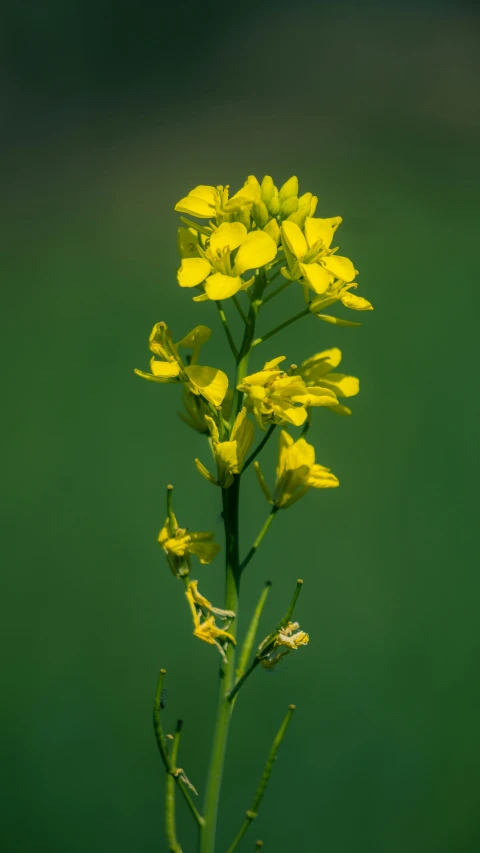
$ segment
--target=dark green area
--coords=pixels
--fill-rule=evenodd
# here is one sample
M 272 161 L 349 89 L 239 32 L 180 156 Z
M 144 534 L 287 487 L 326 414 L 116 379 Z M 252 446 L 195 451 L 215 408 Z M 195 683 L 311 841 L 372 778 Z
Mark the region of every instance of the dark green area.
M 480 847 L 478 808 L 479 742 L 477 493 L 478 489 L 477 316 L 479 70 L 474 13 L 340 7 L 323 15 L 299 6 L 232 15 L 224 26 L 214 10 L 200 45 L 189 28 L 190 61 L 173 61 L 181 44 L 180 13 L 168 19 L 175 41 L 150 72 L 125 58 L 126 69 L 99 73 L 100 95 L 87 57 L 74 82 L 60 45 L 63 33 L 99 54 L 94 25 L 79 32 L 52 5 L 47 60 L 57 71 L 58 87 L 43 66 L 36 80 L 21 38 L 10 49 L 4 79 L 7 137 L 3 151 L 2 231 L 6 244 L 1 317 L 4 373 L 3 505 L 2 848 L 8 853 L 163 852 L 163 768 L 155 749 L 151 711 L 158 667 L 167 667 L 167 731 L 184 718 L 180 762 L 202 795 L 216 699 L 217 651 L 193 639 L 187 604 L 155 541 L 164 517 L 164 487 L 174 482 L 175 511 L 180 523 L 220 533 L 220 494 L 197 474 L 192 457 L 210 462 L 205 441 L 180 423 L 178 389 L 145 383 L 132 373 L 148 364 L 147 336 L 154 321 L 167 320 L 177 338 L 199 321 L 215 327 L 205 362 L 223 367 L 230 355 L 212 305 L 196 305 L 176 284 L 175 201 L 197 183 L 240 185 L 248 174 L 272 173 L 278 184 L 296 172 L 302 190 L 319 194 L 319 215 L 343 215 L 338 243 L 360 270 L 359 292 L 375 303 L 360 329 L 337 329 L 308 317 L 256 350 L 253 365 L 281 354 L 296 362 L 323 348 L 341 346 L 344 370 L 362 378 L 350 420 L 317 409 L 311 433 L 319 459 L 341 478 L 340 490 L 311 493 L 277 519 L 245 577 L 243 619 L 268 578 L 274 581 L 261 628 L 265 636 L 285 609 L 299 575 L 305 583 L 296 614 L 312 641 L 271 674 L 256 671 L 236 705 L 222 804 L 219 851 L 226 849 L 249 807 L 269 746 L 290 701 L 298 707 L 245 852 L 261 837 L 269 850 L 327 850 L 331 853 L 475 853 Z M 268 511 L 251 469 L 245 479 L 242 525 L 246 552 Z M 301 292 L 293 288 L 273 302 L 262 331 L 301 309 Z M 216 603 L 222 594 L 222 559 L 193 573 Z M 186 853 L 195 851 L 189 815 L 179 803 L 179 834 Z M 270 447 L 263 470 L 273 479 L 274 447 Z

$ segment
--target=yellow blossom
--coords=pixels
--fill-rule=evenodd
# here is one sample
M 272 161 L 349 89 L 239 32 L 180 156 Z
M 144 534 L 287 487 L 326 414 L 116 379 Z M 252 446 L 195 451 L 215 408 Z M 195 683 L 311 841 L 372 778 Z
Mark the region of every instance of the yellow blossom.
M 205 416 L 211 436 L 212 449 L 217 466 L 217 479 L 212 475 L 199 460 L 195 458 L 195 463 L 200 473 L 210 482 L 223 488 L 231 487 L 235 475 L 240 473 L 247 453 L 254 436 L 254 425 L 247 417 L 246 408 L 242 408 L 235 421 L 229 440 L 220 441 L 218 426 L 210 416 Z
M 201 395 L 215 406 L 220 406 L 226 394 L 228 386 L 228 378 L 224 372 L 218 369 L 196 364 L 201 345 L 208 340 L 212 332 L 207 326 L 197 326 L 175 345 L 172 340 L 170 333 L 165 323 L 161 322 L 154 325 L 149 340 L 149 348 L 160 360 L 153 357 L 150 361 L 150 373 L 145 372 L 135 369 L 136 374 L 150 381 L 161 383 L 183 382 L 191 393 L 195 395 Z M 185 366 L 178 352 L 179 347 L 189 348 L 193 350 L 189 365 Z
M 342 220 L 340 216 L 326 219 L 307 217 L 305 221 L 305 235 L 297 224 L 288 220 L 282 224 L 282 242 L 288 266 L 282 269 L 282 274 L 288 279 L 301 281 L 314 290 L 316 294 L 323 294 L 336 278 L 348 283 L 353 281 L 356 272 L 352 263 L 348 258 L 339 256 L 330 248 L 335 232 Z
M 232 634 L 216 626 L 215 615 L 224 620 L 231 620 L 235 618 L 235 612 L 213 607 L 209 601 L 202 595 L 198 592 L 198 581 L 191 581 L 187 586 L 186 595 L 192 614 L 194 626 L 194 635 L 203 641 L 216 646 L 225 661 L 226 661 L 225 649 L 222 643 L 231 642 L 235 645 L 236 641 Z
M 158 541 L 165 553 L 172 572 L 177 578 L 189 573 L 191 568 L 190 557 L 194 554 L 203 565 L 211 563 L 220 550 L 220 545 L 214 542 L 214 533 L 206 532 L 191 532 L 187 529 L 179 527 L 175 516 L 172 511 L 171 518 L 167 517 L 165 523 L 158 536 Z
M 342 354 L 339 348 L 332 348 L 321 352 L 307 359 L 297 368 L 296 373 L 302 377 L 308 387 L 319 382 L 334 392 L 337 396 L 347 398 L 359 394 L 359 379 L 353 376 L 332 372 L 332 369 L 338 367 L 342 358 Z M 339 403 L 328 408 L 335 413 L 345 415 L 351 415 L 351 409 Z
M 270 650 L 261 660 L 262 666 L 267 669 L 271 669 L 277 665 L 281 658 L 291 651 L 299 648 L 300 646 L 307 645 L 309 641 L 309 635 L 301 629 L 298 622 L 288 622 L 286 626 L 280 628 L 273 642 L 273 646 Z
M 226 299 L 234 295 L 240 290 L 248 287 L 252 280 L 246 281 L 240 276 L 248 270 L 255 269 L 269 263 L 277 256 L 277 243 L 266 233 L 259 230 L 248 232 L 246 226 L 240 221 L 224 222 L 212 232 L 206 243 L 205 249 L 199 250 L 198 257 L 183 257 L 181 266 L 177 274 L 178 282 L 181 287 L 192 288 L 204 284 L 204 293 L 200 296 L 194 297 L 195 301 Z
M 266 363 L 263 370 L 245 377 L 242 383 L 236 387 L 247 395 L 247 406 L 252 410 L 261 429 L 265 429 L 267 424 L 275 423 L 279 424 L 288 423 L 298 426 L 304 423 L 307 417 L 307 408 L 311 406 L 331 406 L 339 403 L 334 392 L 326 387 L 312 385 L 308 388 L 303 379 L 298 375 L 289 376 L 277 366 L 286 359 L 284 355 Z
M 229 199 L 229 186 L 224 186 L 215 187 L 202 185 L 196 187 L 185 197 L 180 200 L 174 207 L 177 212 L 186 213 L 197 218 L 215 220 L 219 224 L 226 219 L 233 213 L 244 207 L 251 207 L 259 193 L 256 187 L 248 182 L 235 194 Z
M 257 461 L 254 464 L 260 484 L 268 500 L 278 508 L 288 508 L 305 494 L 309 488 L 333 488 L 339 486 L 339 480 L 329 469 L 315 462 L 315 449 L 303 437 L 296 441 L 283 429 L 280 434 L 279 445 L 279 452 L 276 470 L 276 481 L 272 497 Z

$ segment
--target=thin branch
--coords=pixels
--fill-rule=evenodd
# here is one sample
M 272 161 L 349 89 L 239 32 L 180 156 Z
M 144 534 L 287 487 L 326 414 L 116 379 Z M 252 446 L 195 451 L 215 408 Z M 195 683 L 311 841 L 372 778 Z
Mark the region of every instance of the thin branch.
M 237 295 L 233 295 L 233 300 L 234 304 L 244 323 L 247 324 L 247 317 L 243 310 L 241 304 Z
M 175 779 L 173 775 L 168 774 L 166 784 L 165 809 L 165 827 L 170 853 L 183 853 L 176 835 L 175 810 Z M 170 755 L 170 759 L 173 766 L 176 766 L 182 722 L 178 719 Z
M 250 809 L 245 812 L 245 820 L 238 834 L 226 853 L 234 853 L 238 845 L 252 822 L 257 816 L 260 805 L 262 800 L 277 756 L 278 750 L 282 742 L 295 710 L 295 705 L 290 705 L 286 715 L 273 742 L 255 795 Z M 259 847 L 258 842 L 256 847 Z
M 272 584 L 271 580 L 266 582 L 258 602 L 249 625 L 248 629 L 241 651 L 236 674 L 237 679 L 243 675 L 254 644 L 257 631 L 261 615 Z
M 293 283 L 291 280 L 285 281 L 275 289 L 267 296 L 263 300 L 263 304 L 265 304 L 279 294 Z M 271 282 L 281 273 L 279 272 L 272 278 Z
M 153 709 L 153 719 L 154 727 L 158 748 L 167 772 L 170 775 L 174 778 L 189 808 L 197 823 L 201 827 L 204 825 L 205 821 L 196 808 L 185 784 L 182 780 L 179 775 L 176 775 L 176 769 L 169 756 L 167 750 L 165 736 L 161 724 L 161 697 L 163 686 L 164 677 L 166 673 L 166 669 L 161 669 L 159 675 Z
M 247 469 L 261 451 L 275 430 L 276 424 L 272 424 L 269 428 L 265 435 L 254 451 L 249 456 L 244 464 L 242 469 L 242 473 Z
M 277 636 L 280 630 L 286 626 L 292 617 L 303 583 L 303 579 L 298 579 L 296 585 L 295 591 L 289 606 L 286 612 L 275 628 L 262 643 L 259 649 L 248 668 L 238 679 L 227 695 L 228 702 L 232 702 L 234 698 L 247 679 L 256 668 L 261 661 L 273 647 Z
M 228 323 L 222 304 L 220 300 L 216 300 L 216 304 L 225 333 L 231 350 L 236 360 L 238 357 L 238 350 L 235 343 L 229 327 Z
M 295 322 L 301 318 L 311 313 L 309 309 L 307 308 L 295 315 L 291 318 L 280 324 L 269 332 L 257 339 L 252 342 L 252 347 L 257 346 L 276 334 L 284 328 Z
M 278 509 L 279 507 L 273 506 L 271 511 L 264 524 L 261 530 L 247 555 L 240 565 L 240 571 L 242 573 L 255 554 L 265 535 L 272 523 Z

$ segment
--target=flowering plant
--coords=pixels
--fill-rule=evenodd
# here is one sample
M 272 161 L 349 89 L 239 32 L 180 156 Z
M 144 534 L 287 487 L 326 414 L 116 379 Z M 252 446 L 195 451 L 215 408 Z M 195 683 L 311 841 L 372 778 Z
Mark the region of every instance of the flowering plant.
M 192 558 L 209 565 L 221 550 L 212 532 L 194 532 L 178 523 L 172 507 L 172 486 L 167 486 L 166 519 L 158 537 L 173 576 L 183 584 L 196 638 L 217 648 L 220 670 L 217 717 L 202 813 L 195 804 L 197 792 L 183 769 L 177 766 L 181 725 L 179 721 L 174 736 L 165 734 L 160 715 L 165 703 L 164 668 L 160 672 L 154 704 L 154 727 L 159 750 L 166 770 L 165 828 L 170 852 L 181 853 L 175 821 L 175 788 L 182 794 L 199 829 L 199 853 L 214 853 L 218 807 L 229 724 L 239 690 L 258 666 L 271 670 L 286 655 L 309 643 L 309 636 L 292 617 L 303 581 L 299 579 L 287 611 L 255 649 L 261 615 L 271 584 L 266 583 L 250 621 L 242 647 L 237 651 L 237 634 L 240 579 L 279 511 L 287 509 L 309 490 L 335 488 L 340 482 L 330 469 L 315 461 L 315 448 L 306 440 L 313 408 L 323 407 L 338 415 L 347 416 L 352 412 L 342 401 L 359 393 L 359 379 L 336 371 L 342 356 L 337 347 L 316 353 L 299 365 L 284 366 L 285 356 L 269 352 L 269 359 L 257 372 L 248 372 L 251 352 L 271 339 L 278 331 L 310 314 L 325 322 L 351 327 L 361 325 L 323 312 L 338 302 L 355 311 L 372 310 L 372 304 L 355 293 L 357 272 L 352 262 L 331 247 L 342 217 L 316 218 L 317 198 L 308 192 L 298 196 L 298 178 L 292 177 L 278 189 L 268 175 L 260 182 L 252 175 L 238 192 L 230 196 L 228 187 L 198 186 L 178 202 L 175 209 L 183 214 L 177 238 L 181 262 L 176 276 L 180 287 L 193 290 L 195 302 L 211 302 L 215 306 L 234 359 L 233 383 L 222 369 L 203 365 L 202 348 L 212 335 L 209 327 L 199 324 L 175 343 L 166 322 L 155 323 L 149 339 L 150 372 L 134 371 L 149 382 L 182 384 L 185 424 L 205 436 L 213 457 L 210 466 L 195 458 L 195 464 L 202 477 L 220 490 L 225 538 L 225 606 L 216 607 L 200 592 L 198 580 L 192 578 Z M 241 478 L 252 463 L 271 511 L 247 555 L 240 557 L 239 510 Z M 270 301 L 294 284 L 304 308 L 279 325 L 256 338 L 257 320 Z M 257 792 L 227 853 L 234 852 L 257 814 L 277 752 L 296 706 L 291 705 L 273 742 Z M 256 459 L 275 431 L 278 435 L 279 445 L 275 482 L 271 491 Z M 241 317 L 244 329 L 240 344 L 235 342 L 223 303 L 228 300 Z M 253 450 L 257 429 L 261 434 Z

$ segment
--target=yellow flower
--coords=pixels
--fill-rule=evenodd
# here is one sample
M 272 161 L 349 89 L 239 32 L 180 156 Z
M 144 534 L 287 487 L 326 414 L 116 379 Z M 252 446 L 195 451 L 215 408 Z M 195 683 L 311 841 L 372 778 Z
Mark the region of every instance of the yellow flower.
M 339 480 L 328 468 L 315 463 L 315 449 L 303 437 L 296 441 L 283 429 L 280 434 L 278 459 L 276 471 L 276 481 L 272 497 L 259 466 L 258 462 L 254 463 L 259 482 L 266 497 L 277 508 L 288 508 L 305 494 L 309 488 L 333 488 L 339 486 Z
M 213 231 L 206 243 L 205 249 L 199 250 L 199 257 L 183 257 L 181 266 L 177 274 L 178 282 L 181 287 L 192 288 L 204 284 L 204 293 L 200 296 L 194 297 L 195 301 L 212 300 L 221 300 L 235 295 L 239 290 L 247 288 L 251 284 L 251 280 L 246 282 L 240 276 L 248 270 L 259 268 L 271 262 L 277 254 L 277 244 L 267 233 L 257 230 L 249 232 L 241 221 L 223 223 Z
M 339 403 L 334 392 L 327 387 L 315 386 L 307 387 L 303 379 L 298 375 L 289 376 L 278 367 L 279 363 L 285 360 L 285 355 L 265 363 L 263 370 L 245 377 L 242 383 L 236 387 L 247 395 L 247 406 L 252 410 L 261 429 L 265 429 L 266 425 L 272 423 L 282 424 L 289 423 L 298 426 L 304 423 L 307 417 L 307 408 L 311 406 L 331 406 Z
M 230 217 L 228 216 L 244 207 L 251 207 L 258 195 L 258 191 L 255 185 L 247 183 L 235 194 L 229 199 L 229 186 L 224 186 L 215 187 L 202 185 L 196 187 L 185 197 L 180 200 L 175 206 L 176 212 L 185 213 L 202 219 L 216 220 L 218 224 Z
M 235 421 L 229 441 L 219 441 L 219 430 L 213 418 L 205 416 L 211 436 L 211 444 L 217 467 L 217 479 L 212 475 L 199 460 L 195 458 L 195 463 L 200 473 L 210 482 L 223 488 L 231 487 L 235 475 L 240 473 L 247 453 L 254 436 L 254 427 L 252 422 L 248 420 L 246 408 L 242 408 Z
M 215 615 L 224 620 L 231 620 L 235 618 L 235 613 L 232 611 L 224 610 L 212 606 L 210 602 L 202 595 L 198 592 L 198 581 L 191 581 L 187 586 L 186 595 L 192 614 L 194 626 L 194 635 L 203 641 L 216 646 L 226 662 L 225 650 L 224 646 L 227 642 L 231 642 L 235 645 L 236 641 L 232 634 L 217 626 L 215 620 Z
M 335 232 L 342 219 L 338 217 L 326 219 L 307 217 L 305 221 L 305 235 L 297 224 L 288 220 L 282 224 L 282 243 L 289 268 L 282 268 L 282 274 L 286 279 L 302 281 L 318 294 L 323 294 L 337 277 L 344 282 L 352 282 L 356 273 L 354 266 L 348 258 L 336 255 L 330 248 Z
M 161 322 L 154 325 L 149 340 L 149 348 L 160 360 L 153 357 L 150 361 L 150 373 L 145 372 L 135 369 L 136 374 L 150 381 L 161 383 L 183 382 L 191 393 L 195 395 L 201 395 L 215 406 L 220 406 L 226 394 L 228 386 L 228 378 L 224 372 L 217 369 L 196 364 L 201 345 L 208 340 L 212 332 L 207 326 L 197 326 L 175 345 L 172 340 L 171 335 L 165 323 Z M 193 350 L 189 365 L 185 366 L 178 352 L 179 347 L 189 348 Z
M 305 360 L 297 369 L 296 373 L 303 378 L 307 386 L 315 385 L 319 382 L 334 392 L 337 396 L 347 398 L 359 394 L 359 378 L 352 376 L 331 371 L 341 363 L 342 353 L 337 347 L 321 352 Z M 344 415 L 351 415 L 351 409 L 339 403 L 328 408 L 332 411 Z
M 167 517 L 165 523 L 158 536 L 158 541 L 165 553 L 172 573 L 177 577 L 185 576 L 190 572 L 191 566 L 190 556 L 195 555 L 203 565 L 211 563 L 220 550 L 220 546 L 213 541 L 215 533 L 205 532 L 191 532 L 187 529 L 179 527 L 175 516 L 172 512 L 171 520 Z
M 289 653 L 290 651 L 298 649 L 300 646 L 307 645 L 309 641 L 309 635 L 301 629 L 298 622 L 288 622 L 286 626 L 280 628 L 274 641 L 273 646 L 270 650 L 261 660 L 262 666 L 267 669 L 271 669 L 276 666 L 282 657 Z

